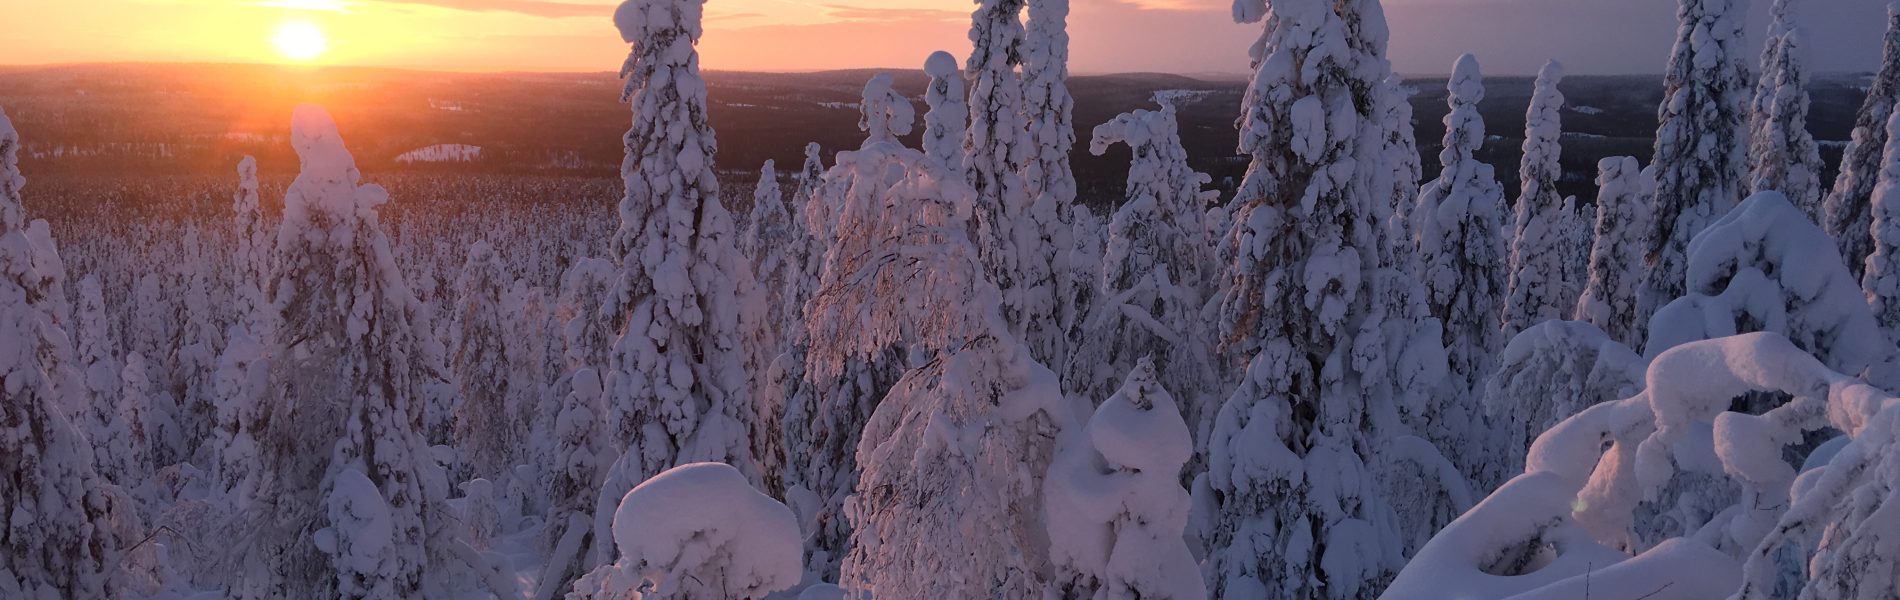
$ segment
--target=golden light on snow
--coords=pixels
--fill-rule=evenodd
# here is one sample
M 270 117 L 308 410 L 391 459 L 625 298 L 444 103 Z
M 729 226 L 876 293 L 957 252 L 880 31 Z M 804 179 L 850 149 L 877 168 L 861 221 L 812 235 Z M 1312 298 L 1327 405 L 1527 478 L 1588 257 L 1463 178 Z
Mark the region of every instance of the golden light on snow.
M 294 21 L 280 25 L 271 41 L 281 55 L 289 59 L 297 61 L 310 61 L 322 55 L 328 48 L 328 40 L 322 30 L 310 22 Z

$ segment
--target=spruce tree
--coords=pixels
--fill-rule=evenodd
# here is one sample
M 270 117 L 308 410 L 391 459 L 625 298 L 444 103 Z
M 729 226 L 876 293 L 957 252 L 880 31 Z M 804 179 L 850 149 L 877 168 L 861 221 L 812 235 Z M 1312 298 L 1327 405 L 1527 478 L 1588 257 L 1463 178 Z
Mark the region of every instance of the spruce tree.
M 1807 126 L 1810 98 L 1807 88 L 1809 78 L 1799 54 L 1801 34 L 1793 20 L 1793 0 L 1774 0 L 1770 8 L 1770 24 L 1764 44 L 1759 77 L 1751 105 L 1749 167 L 1747 182 L 1749 192 L 1780 191 L 1819 224 L 1822 218 L 1821 160 L 1818 146 Z
M 1633 348 L 1648 324 L 1637 320 L 1636 291 L 1641 275 L 1641 241 L 1654 191 L 1653 170 L 1643 169 L 1634 157 L 1610 157 L 1599 161 L 1598 190 L 1592 240 L 1588 255 L 1588 276 L 1574 318 L 1596 325 L 1610 338 Z
M 633 46 L 621 73 L 627 81 L 621 98 L 632 106 L 632 126 L 626 135 L 622 176 L 626 191 L 619 204 L 620 224 L 612 239 L 622 275 L 609 310 L 625 323 L 613 345 L 605 381 L 610 437 L 619 455 L 603 484 L 595 509 L 596 540 L 608 539 L 612 516 L 621 496 L 642 480 L 681 463 L 705 461 L 726 462 L 754 479 L 761 475 L 749 441 L 757 417 L 749 387 L 741 338 L 742 300 L 754 291 L 751 270 L 736 247 L 733 219 L 720 202 L 713 162 L 717 149 L 695 45 L 702 35 L 703 0 L 627 0 L 614 15 L 624 41 Z
M 63 269 L 46 221 L 28 221 L 21 192 L 26 182 L 18 168 L 21 139 L 4 111 L 0 111 L 0 341 L 0 425 L 0 454 L 10 458 L 0 462 L 0 554 L 0 596 L 31 598 L 108 598 L 108 575 L 116 568 L 121 542 L 113 537 L 110 484 L 95 471 L 92 445 L 68 417 L 60 394 L 78 393 L 78 373 L 65 327 L 66 313 Z
M 1449 86 L 1450 111 L 1445 118 L 1446 132 L 1440 157 L 1444 171 L 1421 191 L 1417 216 L 1424 281 L 1432 314 L 1444 324 L 1442 340 L 1449 371 L 1439 391 L 1425 409 L 1422 432 L 1441 447 L 1461 449 L 1451 456 L 1462 472 L 1487 489 L 1503 477 L 1492 460 L 1491 426 L 1479 409 L 1480 394 L 1503 345 L 1498 309 L 1506 292 L 1506 246 L 1503 230 L 1503 194 L 1491 167 L 1473 157 L 1485 138 L 1484 122 L 1477 108 L 1485 93 L 1476 59 L 1465 54 L 1456 64 Z
M 1234 5 L 1238 22 L 1264 23 L 1264 33 L 1249 53 L 1255 71 L 1242 103 L 1240 149 L 1253 160 L 1237 194 L 1223 280 L 1231 282 L 1221 301 L 1220 326 L 1229 351 L 1250 357 L 1239 386 L 1219 409 L 1211 438 L 1206 497 L 1208 555 L 1202 566 L 1213 598 L 1369 598 L 1375 596 L 1401 563 L 1398 527 L 1384 486 L 1376 478 L 1385 425 L 1396 419 L 1389 386 L 1394 363 L 1385 344 L 1386 317 L 1369 286 L 1380 278 L 1378 246 L 1383 230 L 1372 202 L 1387 203 L 1388 175 L 1347 165 L 1376 164 L 1385 150 L 1381 85 L 1389 75 L 1383 13 L 1376 1 L 1314 2 L 1243 0 Z
M 1503 337 L 1508 339 L 1527 327 L 1543 321 L 1561 319 L 1575 306 L 1580 282 L 1566 281 L 1564 268 L 1568 259 L 1569 214 L 1556 186 L 1561 177 L 1561 112 L 1564 107 L 1564 96 L 1557 88 L 1563 77 L 1562 65 L 1550 60 L 1539 72 L 1527 114 L 1520 172 L 1521 190 L 1514 207 L 1514 231 L 1510 233 L 1509 279 L 1503 314 Z
M 1900 339 L 1896 334 L 1900 334 L 1900 137 L 1894 134 L 1900 130 L 1900 118 L 1889 118 L 1888 141 L 1884 154 L 1883 164 L 1872 199 L 1871 238 L 1873 242 L 1873 253 L 1865 259 L 1865 269 L 1860 285 L 1866 292 L 1875 317 L 1886 332 L 1888 339 Z
M 273 277 L 279 330 L 269 369 L 264 428 L 257 433 L 262 467 L 237 524 L 243 541 L 227 548 L 239 574 L 226 593 L 243 598 L 310 596 L 359 598 L 443 594 L 452 584 L 443 567 L 455 541 L 445 509 L 447 482 L 419 428 L 426 385 L 438 376 L 420 359 L 430 335 L 420 315 L 425 311 L 398 271 L 375 209 L 390 199 L 383 187 L 359 184 L 361 175 L 328 113 L 316 106 L 301 106 L 294 115 L 291 140 L 303 167 L 286 194 Z
M 963 79 L 963 72 L 953 55 L 940 51 L 932 54 L 925 63 L 925 70 L 931 79 L 924 98 L 928 109 L 924 119 L 925 123 L 922 147 L 925 154 L 954 172 L 964 171 L 966 157 L 962 148 L 967 131 L 970 115 Z
M 1888 143 L 1886 126 L 1900 97 L 1900 5 L 1890 5 L 1880 68 L 1874 76 L 1857 116 L 1851 137 L 1841 160 L 1839 173 L 1824 201 L 1821 226 L 1836 241 L 1851 273 L 1857 276 L 1864 270 L 1864 260 L 1874 252 L 1871 238 L 1872 194 L 1879 181 L 1885 147 Z
M 1652 164 L 1657 166 L 1657 190 L 1645 241 L 1645 271 L 1638 292 L 1637 322 L 1646 322 L 1661 306 L 1685 294 L 1686 256 L 1690 239 L 1738 204 L 1746 185 L 1746 103 L 1751 89 L 1743 63 L 1745 0 L 1679 0 L 1678 13 L 1679 28 L 1664 79 L 1664 99 L 1659 109 L 1659 125 Z

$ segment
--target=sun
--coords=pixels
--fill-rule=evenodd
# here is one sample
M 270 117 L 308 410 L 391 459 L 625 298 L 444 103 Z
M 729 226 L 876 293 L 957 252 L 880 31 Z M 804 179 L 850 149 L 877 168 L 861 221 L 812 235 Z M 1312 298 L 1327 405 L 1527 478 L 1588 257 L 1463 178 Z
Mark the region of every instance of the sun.
M 273 38 L 273 43 L 280 54 L 289 59 L 297 61 L 310 61 L 322 55 L 328 49 L 328 41 L 322 30 L 309 22 L 295 21 L 283 24 L 277 30 Z

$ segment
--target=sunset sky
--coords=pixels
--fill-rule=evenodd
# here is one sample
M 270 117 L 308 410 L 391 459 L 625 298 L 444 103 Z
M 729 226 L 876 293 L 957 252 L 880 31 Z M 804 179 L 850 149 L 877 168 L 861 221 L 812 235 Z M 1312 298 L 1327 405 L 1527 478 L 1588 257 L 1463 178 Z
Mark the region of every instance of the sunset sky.
M 616 69 L 626 53 L 607 18 L 617 1 L 595 0 L 0 0 L 0 64 L 46 64 L 92 62 L 297 62 L 296 55 L 316 64 L 389 66 L 457 70 L 606 71 Z M 1444 73 L 1459 52 L 1475 52 L 1490 74 L 1527 74 L 1548 58 L 1562 59 L 1573 73 L 1649 73 L 1659 71 L 1674 33 L 1674 0 L 1387 0 L 1396 67 L 1406 73 Z M 861 67 L 917 67 L 931 50 L 966 51 L 970 0 L 713 0 L 708 3 L 702 65 L 715 70 L 801 71 Z M 1083 73 L 1153 71 L 1185 73 L 1242 73 L 1246 68 L 1245 50 L 1259 29 L 1230 22 L 1230 0 L 1072 0 L 1073 70 Z M 1871 70 L 1877 63 L 1885 13 L 1885 0 L 1809 0 L 1800 3 L 1810 63 L 1817 71 Z M 1757 0 L 1753 9 L 1759 23 L 1768 1 Z

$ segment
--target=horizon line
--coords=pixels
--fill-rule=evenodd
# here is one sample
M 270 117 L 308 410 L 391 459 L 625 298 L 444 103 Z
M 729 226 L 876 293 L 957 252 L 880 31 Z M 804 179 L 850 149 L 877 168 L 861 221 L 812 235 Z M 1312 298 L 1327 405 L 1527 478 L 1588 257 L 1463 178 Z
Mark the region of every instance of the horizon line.
M 453 74 L 488 75 L 616 75 L 612 70 L 516 69 L 464 69 L 440 67 L 355 64 L 293 64 L 274 62 L 142 61 L 82 61 L 46 63 L 0 63 L 0 70 L 48 69 L 86 67 L 130 66 L 225 67 L 274 67 L 287 70 L 353 69 Z M 833 69 L 783 70 L 723 69 L 701 67 L 701 71 L 711 73 L 748 73 L 782 75 L 801 75 L 865 71 L 920 72 L 922 67 L 892 67 L 866 66 Z M 1182 73 L 1138 70 L 1134 71 L 1074 71 L 1071 76 L 1090 77 L 1146 74 L 1178 76 L 1188 78 L 1212 77 L 1225 79 L 1250 77 L 1248 71 L 1202 71 Z M 1661 77 L 1663 72 L 1585 73 L 1569 73 L 1566 77 Z M 1404 79 L 1447 79 L 1450 73 L 1408 73 L 1394 72 Z M 1874 71 L 1821 71 L 1813 74 L 1819 76 L 1848 76 L 1869 75 Z M 1486 73 L 1485 78 L 1534 78 L 1537 73 Z

